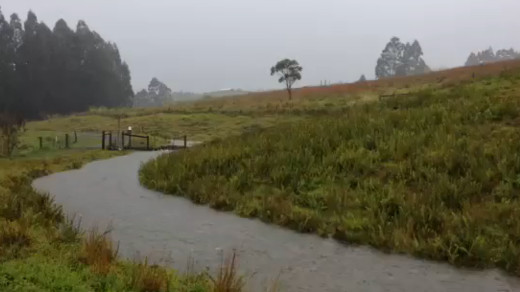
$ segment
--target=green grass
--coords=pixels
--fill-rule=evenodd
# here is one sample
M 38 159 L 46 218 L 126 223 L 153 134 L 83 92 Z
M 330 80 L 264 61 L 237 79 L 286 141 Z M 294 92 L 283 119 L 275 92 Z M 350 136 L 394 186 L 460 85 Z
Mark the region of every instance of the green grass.
M 117 129 L 116 115 L 123 114 L 121 129 L 133 126 L 134 132 L 151 135 L 153 144 L 165 143 L 173 137 L 187 135 L 189 140 L 208 142 L 178 154 L 164 156 L 144 166 L 140 174 L 141 181 L 148 187 L 181 196 L 247 217 L 255 217 L 303 232 L 312 232 L 356 243 L 369 244 L 384 250 L 399 252 L 476 267 L 498 266 L 512 273 L 520 273 L 520 231 L 518 194 L 520 189 L 519 88 L 519 75 L 503 69 L 520 67 L 520 63 L 511 62 L 433 73 L 428 75 L 322 88 L 308 88 L 297 90 L 292 101 L 287 100 L 284 92 L 257 93 L 241 97 L 212 99 L 160 108 L 132 109 L 93 109 L 86 113 L 28 123 L 20 139 L 20 147 L 11 159 L 0 159 L 0 291 L 230 291 L 229 286 L 241 287 L 242 281 L 233 265 L 223 265 L 214 277 L 205 274 L 181 275 L 172 270 L 137 262 L 127 262 L 115 257 L 109 238 L 96 234 L 82 235 L 48 196 L 37 193 L 29 186 L 33 178 L 55 172 L 78 168 L 85 162 L 119 155 L 125 152 L 85 151 L 99 144 L 98 138 L 81 134 Z M 79 141 L 68 149 L 53 144 L 53 138 L 78 131 Z M 408 97 L 377 102 L 379 94 L 392 93 L 413 93 Z M 39 149 L 38 137 L 45 137 L 44 149 Z
M 208 204 L 217 209 L 232 211 L 244 217 L 256 217 L 303 232 L 317 233 L 353 243 L 368 244 L 383 250 L 404 253 L 471 267 L 498 267 L 518 275 L 520 271 L 520 203 L 518 195 L 520 188 L 520 73 L 508 73 L 500 76 L 438 89 L 423 89 L 407 97 L 391 98 L 381 102 L 360 104 L 326 114 L 310 112 L 307 119 L 293 123 L 284 123 L 237 137 L 215 141 L 180 153 L 164 155 L 144 165 L 140 172 L 140 180 L 145 186 L 159 191 L 190 198 L 197 203 Z
M 134 112 L 140 111 L 140 109 L 129 109 L 124 111 L 130 116 L 121 120 L 121 128 L 126 129 L 131 125 L 135 133 L 144 133 L 159 138 L 177 138 L 187 134 L 189 140 L 205 142 L 220 138 L 241 134 L 252 129 L 271 127 L 282 121 L 299 120 L 300 116 L 292 116 L 273 114 L 266 115 L 224 114 L 205 113 L 195 114 L 173 113 L 164 113 L 160 112 L 147 115 L 133 115 Z M 28 123 L 26 132 L 27 140 L 37 143 L 38 134 L 43 131 L 60 132 L 87 132 L 109 130 L 117 131 L 117 120 L 94 112 L 86 115 L 63 117 L 57 117 L 47 120 Z
M 84 163 L 92 160 L 106 158 L 127 153 L 126 152 L 63 150 L 34 153 L 25 158 L 0 159 L 0 291 L 157 291 L 212 291 L 212 285 L 207 275 L 178 275 L 175 271 L 121 260 L 113 257 L 113 244 L 109 238 L 93 233 L 86 237 L 82 233 L 74 224 L 65 218 L 60 207 L 56 205 L 49 196 L 35 192 L 30 185 L 33 178 L 59 171 L 78 168 Z M 106 257 L 107 252 L 111 252 L 112 256 Z

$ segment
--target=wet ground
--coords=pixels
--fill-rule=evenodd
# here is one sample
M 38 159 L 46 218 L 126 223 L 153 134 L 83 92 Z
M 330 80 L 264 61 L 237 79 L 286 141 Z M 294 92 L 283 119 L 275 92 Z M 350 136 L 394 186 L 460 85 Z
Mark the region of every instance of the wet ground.
M 300 234 L 255 220 L 241 218 L 229 213 L 218 212 L 204 206 L 195 205 L 186 199 L 162 194 L 148 190 L 139 185 L 137 175 L 140 164 L 158 154 L 149 152 L 141 152 L 122 157 L 90 163 L 81 169 L 56 174 L 36 180 L 33 184 L 37 190 L 51 193 L 68 214 L 74 214 L 81 219 L 83 228 L 112 226 L 112 238 L 120 243 L 120 255 L 131 258 L 149 258 L 184 270 L 189 259 L 194 259 L 196 268 L 215 267 L 220 263 L 223 251 L 238 250 L 240 270 L 252 276 L 249 284 L 254 291 L 262 291 L 265 286 L 280 274 L 283 291 L 455 291 L 459 292 L 520 291 L 520 280 L 503 274 L 495 270 L 477 271 L 457 269 L 446 264 L 425 261 L 401 255 L 387 255 L 366 247 L 354 247 L 311 235 Z

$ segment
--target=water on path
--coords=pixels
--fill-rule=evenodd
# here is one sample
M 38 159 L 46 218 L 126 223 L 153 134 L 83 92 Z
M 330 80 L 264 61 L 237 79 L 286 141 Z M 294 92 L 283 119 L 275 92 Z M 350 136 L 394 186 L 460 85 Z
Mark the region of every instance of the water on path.
M 131 258 L 148 256 L 152 259 L 161 259 L 167 264 L 183 269 L 190 257 L 195 259 L 197 267 L 215 267 L 220 263 L 222 251 L 237 250 L 240 256 L 239 262 L 241 271 L 253 276 L 249 283 L 254 291 L 262 291 L 269 281 L 280 275 L 283 291 L 440 291 L 474 292 L 505 291 L 520 291 L 520 281 L 495 270 L 483 271 L 472 271 L 453 268 L 447 264 L 435 263 L 400 255 L 387 255 L 366 247 L 354 247 L 312 235 L 300 234 L 255 220 L 240 218 L 232 214 L 215 211 L 205 206 L 194 205 L 187 199 L 162 194 L 148 190 L 139 185 L 137 173 L 141 163 L 153 157 L 158 153 L 143 152 L 88 164 L 84 168 L 51 175 L 34 181 L 33 185 L 37 190 L 50 193 L 68 214 L 81 215 L 83 227 L 112 225 L 112 238 L 120 243 L 120 252 L 123 256 Z

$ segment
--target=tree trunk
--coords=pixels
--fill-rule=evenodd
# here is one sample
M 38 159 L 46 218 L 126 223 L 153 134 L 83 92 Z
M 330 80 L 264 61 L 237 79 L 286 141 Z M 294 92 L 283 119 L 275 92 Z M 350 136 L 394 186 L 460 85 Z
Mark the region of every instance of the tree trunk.
M 289 97 L 289 100 L 292 100 L 292 92 L 291 88 L 287 88 L 288 93 Z

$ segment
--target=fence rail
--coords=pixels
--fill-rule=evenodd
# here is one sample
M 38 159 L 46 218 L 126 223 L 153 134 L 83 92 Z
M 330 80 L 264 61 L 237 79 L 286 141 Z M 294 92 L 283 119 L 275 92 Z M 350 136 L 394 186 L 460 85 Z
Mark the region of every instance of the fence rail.
M 130 131 L 124 131 L 119 135 L 110 131 L 103 131 L 101 139 L 101 149 L 110 150 L 124 150 L 128 149 L 133 150 L 149 150 L 147 151 L 158 150 L 186 148 L 188 147 L 187 136 L 182 136 L 178 138 L 167 139 L 153 136 L 133 133 Z
M 74 131 L 72 132 L 45 132 L 41 133 L 37 136 L 36 147 L 33 147 L 41 150 L 64 149 L 100 149 L 99 141 L 100 133 L 92 132 L 80 132 Z
M 383 94 L 379 95 L 379 101 L 383 101 L 382 100 L 387 98 L 402 97 L 409 96 L 413 94 L 411 93 L 393 93 L 391 94 Z
M 189 143 L 186 136 L 175 137 L 170 139 L 138 133 L 134 133 L 127 131 L 118 132 L 120 131 L 82 132 L 78 131 L 68 132 L 60 132 L 42 131 L 30 136 L 34 137 L 24 143 L 32 149 L 37 150 L 72 149 L 92 149 L 115 150 L 146 150 L 150 151 L 154 150 L 175 149 L 187 148 Z

